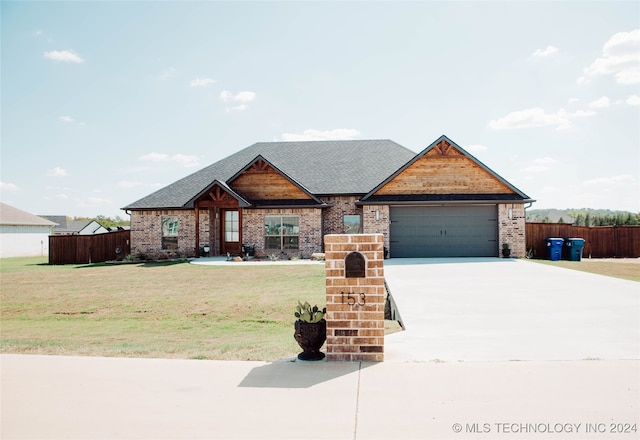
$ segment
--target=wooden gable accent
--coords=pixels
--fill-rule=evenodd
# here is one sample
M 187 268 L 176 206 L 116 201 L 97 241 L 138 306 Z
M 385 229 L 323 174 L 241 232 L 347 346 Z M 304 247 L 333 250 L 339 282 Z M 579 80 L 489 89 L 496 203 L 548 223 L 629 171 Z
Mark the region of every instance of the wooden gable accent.
M 263 160 L 259 159 L 243 172 L 234 179 L 230 184 L 231 188 L 249 200 L 310 200 L 313 198 L 276 170 Z
M 413 163 L 375 192 L 375 195 L 405 195 L 428 194 L 515 194 L 514 191 L 450 143 L 443 139 L 432 147 Z
M 235 207 L 239 206 L 238 200 L 231 195 L 229 193 L 219 186 L 215 185 L 205 194 L 200 197 L 196 202 L 196 206 L 199 208 L 216 207 Z

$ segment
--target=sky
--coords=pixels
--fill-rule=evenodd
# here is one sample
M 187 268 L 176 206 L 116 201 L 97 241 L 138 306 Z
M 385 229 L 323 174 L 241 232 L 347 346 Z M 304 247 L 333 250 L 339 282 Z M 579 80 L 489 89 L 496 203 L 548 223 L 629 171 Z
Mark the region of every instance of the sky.
M 444 134 L 534 200 L 533 209 L 594 208 L 640 212 L 640 2 L 452 2 L 59 2 L 1 1 L 1 29 L 1 201 L 36 215 L 101 216 L 129 218 L 120 208 L 256 142 L 340 139 L 390 139 L 418 153 Z

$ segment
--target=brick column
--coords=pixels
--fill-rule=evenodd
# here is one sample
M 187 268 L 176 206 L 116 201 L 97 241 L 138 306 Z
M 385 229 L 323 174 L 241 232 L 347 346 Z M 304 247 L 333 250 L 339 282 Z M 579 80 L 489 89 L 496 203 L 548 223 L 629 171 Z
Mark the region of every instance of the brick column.
M 384 314 L 385 300 L 383 246 L 384 238 L 382 234 L 356 234 L 352 235 L 325 235 L 326 284 L 327 361 L 384 361 Z

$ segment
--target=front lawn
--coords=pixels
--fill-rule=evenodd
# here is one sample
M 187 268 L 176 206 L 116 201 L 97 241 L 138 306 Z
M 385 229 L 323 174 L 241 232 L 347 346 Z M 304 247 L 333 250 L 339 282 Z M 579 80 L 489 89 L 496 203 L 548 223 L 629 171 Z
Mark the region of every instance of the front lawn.
M 0 350 L 5 353 L 59 354 L 70 355 L 247 360 L 276 360 L 295 356 L 300 350 L 293 337 L 294 308 L 298 300 L 321 304 L 325 302 L 325 265 L 244 266 L 240 263 L 227 266 L 203 266 L 184 263 L 149 263 L 145 264 L 49 266 L 43 258 L 0 259 L 1 300 L 0 313 L 2 321 Z

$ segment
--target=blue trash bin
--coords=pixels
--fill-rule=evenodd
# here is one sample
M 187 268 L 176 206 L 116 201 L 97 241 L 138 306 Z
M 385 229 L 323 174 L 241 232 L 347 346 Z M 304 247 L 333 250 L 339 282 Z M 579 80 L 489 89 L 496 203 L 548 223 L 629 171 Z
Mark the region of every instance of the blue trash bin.
M 567 259 L 571 261 L 581 261 L 583 249 L 584 248 L 585 240 L 581 238 L 569 238 L 565 241 L 565 245 L 567 249 Z
M 546 238 L 547 258 L 552 261 L 558 261 L 561 259 L 564 239 L 560 238 Z

